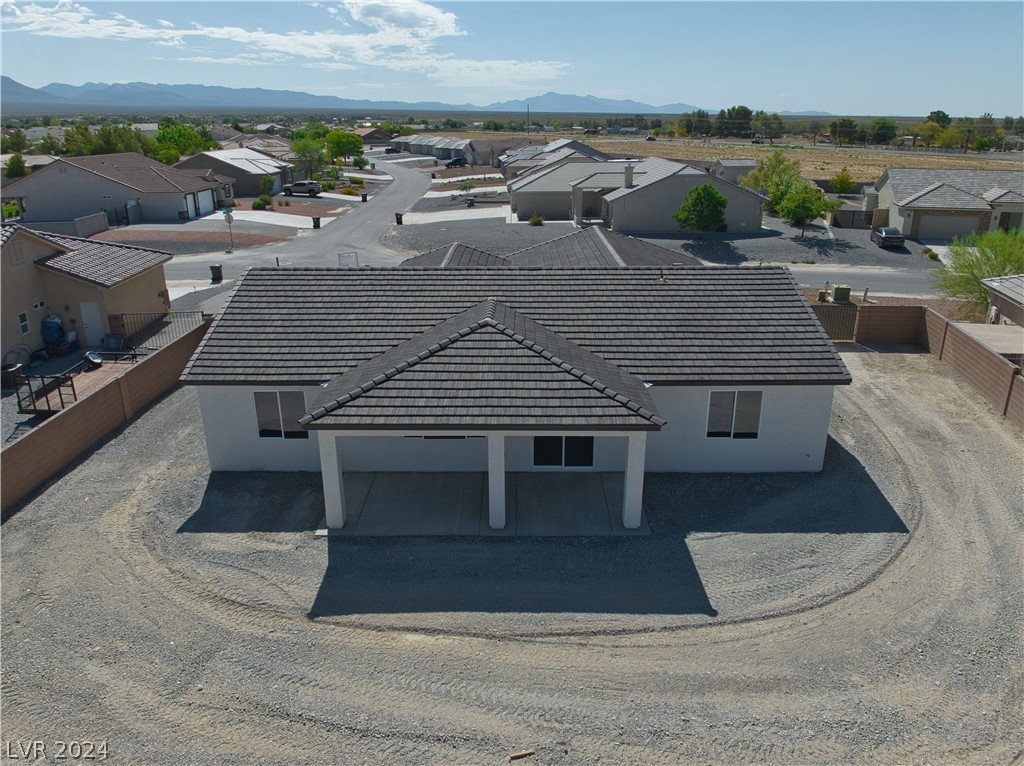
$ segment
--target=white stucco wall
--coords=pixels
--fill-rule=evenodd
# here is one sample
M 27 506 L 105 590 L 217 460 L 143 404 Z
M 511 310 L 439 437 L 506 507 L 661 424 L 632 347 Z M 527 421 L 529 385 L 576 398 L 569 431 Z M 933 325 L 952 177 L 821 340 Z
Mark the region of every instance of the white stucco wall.
M 320 387 L 286 388 L 235 386 L 198 386 L 199 401 L 211 470 L 267 471 L 320 471 L 318 443 L 315 432 L 307 439 L 261 438 L 258 432 L 253 392 L 260 391 L 304 390 L 307 407 L 321 392 Z
M 817 472 L 822 468 L 834 386 L 703 387 L 653 386 L 650 391 L 660 414 L 668 423 L 662 430 L 648 434 L 646 470 L 650 472 Z M 709 395 L 712 390 L 747 390 L 763 392 L 758 439 L 707 438 Z

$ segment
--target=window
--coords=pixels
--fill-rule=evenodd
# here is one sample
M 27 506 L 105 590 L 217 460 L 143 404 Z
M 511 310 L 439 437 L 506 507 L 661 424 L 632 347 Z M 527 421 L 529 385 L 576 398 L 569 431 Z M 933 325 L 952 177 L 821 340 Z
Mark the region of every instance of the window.
M 40 310 L 45 307 L 45 300 L 39 300 L 39 301 L 33 304 L 33 309 L 36 310 Z
M 23 312 L 18 314 L 18 319 L 20 330 L 22 335 L 26 335 L 30 333 L 31 329 L 28 319 L 27 312 Z
M 758 435 L 762 398 L 762 391 L 711 391 L 710 396 L 707 429 L 707 438 L 757 439 Z
M 11 243 L 9 255 L 9 260 L 12 265 L 20 265 L 24 263 L 25 259 L 23 245 L 19 240 Z
M 594 437 L 588 437 L 536 436 L 533 441 L 534 445 L 534 466 L 541 467 L 593 467 Z
M 297 422 L 305 413 L 304 394 L 300 391 L 285 391 L 283 392 L 254 392 L 254 397 L 258 430 L 260 438 L 309 439 L 309 434 Z

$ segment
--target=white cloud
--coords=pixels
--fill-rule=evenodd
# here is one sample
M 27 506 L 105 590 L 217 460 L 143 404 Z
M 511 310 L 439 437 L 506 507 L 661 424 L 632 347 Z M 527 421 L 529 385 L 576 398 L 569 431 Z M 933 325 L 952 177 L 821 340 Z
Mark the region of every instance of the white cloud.
M 101 40 L 143 40 L 180 48 L 202 45 L 204 41 L 220 41 L 226 50 L 223 56 L 208 55 L 196 49 L 180 58 L 165 60 L 255 66 L 272 61 L 333 70 L 350 70 L 365 66 L 421 75 L 442 85 L 493 86 L 509 87 L 561 77 L 570 69 L 567 63 L 554 61 L 482 60 L 451 57 L 439 47 L 444 38 L 466 35 L 459 27 L 456 15 L 419 0 L 340 0 L 338 4 L 309 3 L 331 17 L 331 25 L 312 31 L 279 27 L 272 31 L 241 26 L 210 26 L 197 23 L 183 27 L 162 19 L 149 26 L 116 12 L 102 16 L 74 0 L 60 0 L 53 7 L 30 3 L 19 6 L 15 0 L 1 0 L 5 33 L 26 33 L 39 36 Z M 231 52 L 244 45 L 245 52 Z M 357 32 L 357 25 L 367 31 Z

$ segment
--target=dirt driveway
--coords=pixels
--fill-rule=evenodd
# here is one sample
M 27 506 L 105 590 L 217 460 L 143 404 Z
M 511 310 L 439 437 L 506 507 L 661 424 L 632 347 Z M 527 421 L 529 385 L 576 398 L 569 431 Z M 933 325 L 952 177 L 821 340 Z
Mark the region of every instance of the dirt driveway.
M 112 763 L 507 764 L 510 754 L 535 750 L 517 764 L 826 763 L 1010 763 L 1022 753 L 1022 435 L 928 354 L 845 351 L 855 384 L 837 392 L 826 471 L 815 477 L 650 477 L 645 495 L 652 537 L 569 541 L 444 539 L 323 540 L 309 534 L 323 508 L 316 474 L 245 476 L 245 494 L 234 476 L 208 477 L 194 391 L 176 390 L 4 523 L 2 559 L 3 738 L 10 741 L 44 740 L 52 757 L 55 740 L 106 740 Z M 254 491 L 269 500 L 255 509 L 247 500 Z M 213 499 L 227 514 L 210 515 Z

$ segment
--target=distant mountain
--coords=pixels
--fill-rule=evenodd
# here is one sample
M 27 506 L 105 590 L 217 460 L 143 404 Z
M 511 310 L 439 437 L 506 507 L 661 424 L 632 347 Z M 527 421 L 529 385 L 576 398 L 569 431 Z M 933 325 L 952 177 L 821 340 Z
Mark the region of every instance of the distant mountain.
M 700 108 L 683 102 L 657 106 L 631 100 L 621 100 L 549 92 L 532 98 L 498 102 L 485 106 L 431 102 L 375 101 L 312 95 L 304 92 L 255 88 L 233 88 L 192 84 L 154 84 L 138 82 L 112 84 L 91 82 L 76 86 L 54 82 L 39 89 L 28 88 L 5 75 L 0 82 L 0 111 L 7 113 L 37 112 L 46 109 L 60 110 L 79 109 L 85 111 L 140 109 L 238 109 L 257 110 L 290 109 L 367 111 L 498 112 L 526 113 L 527 105 L 533 113 L 663 114 L 676 115 L 694 111 Z M 824 112 L 781 113 L 828 116 Z
M 779 112 L 780 116 L 819 116 L 823 117 L 830 116 L 835 116 L 830 113 L 819 111 L 799 111 L 795 112 L 791 111 L 783 111 Z
M 525 112 L 528 105 L 533 112 L 567 113 L 678 114 L 695 111 L 701 107 L 680 103 L 657 106 L 630 100 L 620 100 L 599 98 L 591 95 L 581 96 L 549 92 L 544 95 L 530 98 L 493 103 L 481 109 L 482 111 Z

